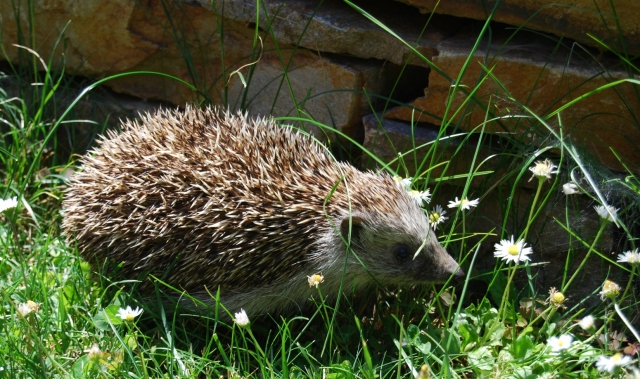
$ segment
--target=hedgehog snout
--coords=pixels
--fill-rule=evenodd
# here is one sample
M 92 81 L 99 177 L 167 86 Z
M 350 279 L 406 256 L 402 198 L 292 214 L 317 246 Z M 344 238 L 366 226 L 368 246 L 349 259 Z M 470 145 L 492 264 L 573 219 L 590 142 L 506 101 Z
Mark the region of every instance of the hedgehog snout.
M 451 276 L 454 283 L 458 283 L 464 280 L 465 276 L 464 272 L 460 267 L 457 261 L 451 257 L 445 249 L 437 241 L 436 235 L 431 235 L 432 239 L 428 240 L 425 250 L 425 260 L 421 274 L 425 276 L 427 280 L 431 279 L 437 282 L 442 282 L 448 280 Z
M 453 279 L 452 277 L 453 284 L 462 284 L 464 281 L 466 277 L 466 275 L 464 271 L 463 271 L 458 265 L 457 268 L 454 274 L 453 275 Z

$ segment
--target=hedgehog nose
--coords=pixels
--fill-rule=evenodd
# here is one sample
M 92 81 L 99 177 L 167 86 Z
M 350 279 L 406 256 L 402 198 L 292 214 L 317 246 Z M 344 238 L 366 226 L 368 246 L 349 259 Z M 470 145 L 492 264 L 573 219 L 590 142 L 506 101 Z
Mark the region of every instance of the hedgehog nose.
M 453 284 L 457 285 L 458 284 L 462 284 L 464 281 L 466 277 L 466 275 L 462 269 L 458 268 L 456 272 L 454 274 L 452 280 Z

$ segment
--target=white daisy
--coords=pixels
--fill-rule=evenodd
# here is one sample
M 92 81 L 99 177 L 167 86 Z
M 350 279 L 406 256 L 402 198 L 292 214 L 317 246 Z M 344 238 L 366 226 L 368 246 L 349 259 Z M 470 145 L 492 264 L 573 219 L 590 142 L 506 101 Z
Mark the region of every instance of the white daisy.
M 449 218 L 444 216 L 446 213 L 446 211 L 442 209 L 441 205 L 436 205 L 433 210 L 429 214 L 429 218 L 430 224 L 434 231 L 435 230 L 436 230 L 438 224 L 445 222 L 445 221 Z
M 468 210 L 472 207 L 476 207 L 479 203 L 479 199 L 472 200 L 468 200 L 468 198 L 464 197 L 466 198 L 459 200 L 456 196 L 455 201 L 450 201 L 448 205 L 449 208 L 459 208 L 464 210 Z
M 594 208 L 600 217 L 604 220 L 612 222 L 617 218 L 617 213 L 618 209 L 612 206 L 605 206 L 607 207 L 600 205 L 602 206 L 595 206 Z
M 631 264 L 640 264 L 640 253 L 637 248 L 636 250 L 626 252 L 623 254 L 618 255 L 618 259 L 617 262 L 621 263 L 625 262 Z
M 534 163 L 534 166 L 528 169 L 534 174 L 530 180 L 534 177 L 541 179 L 545 178 L 550 179 L 552 174 L 556 174 L 559 172 L 556 165 L 552 163 L 548 158 L 543 161 L 538 161 Z
M 562 190 L 566 196 L 567 195 L 579 194 L 581 193 L 576 184 L 568 182 L 570 183 L 567 183 L 563 184 Z
M 307 276 L 309 285 L 311 287 L 316 286 L 314 287 L 318 288 L 319 284 L 324 282 L 324 278 L 322 274 L 315 274 L 311 276 Z
M 399 186 L 408 190 L 410 189 L 412 183 L 412 179 L 411 177 L 403 178 L 399 176 L 394 176 L 393 179 L 398 185 Z
M 607 357 L 603 355 L 599 357 L 596 363 L 596 367 L 601 371 L 612 372 L 618 367 L 623 366 L 627 364 L 631 361 L 631 357 L 624 355 L 620 353 L 617 353 L 610 357 Z
M 430 195 L 430 191 L 428 188 L 426 191 L 408 190 L 409 193 L 418 203 L 421 207 L 424 203 L 429 203 L 431 200 Z
M 572 335 L 565 334 L 558 337 L 553 337 L 549 338 L 548 343 L 551 348 L 551 352 L 556 353 L 567 349 L 571 346 L 573 339 Z
M 138 307 L 134 310 L 129 306 L 127 306 L 126 309 L 122 308 L 119 309 L 117 314 L 116 315 L 120 317 L 123 321 L 131 322 L 144 311 Z
M 234 314 L 234 321 L 238 326 L 242 328 L 246 328 L 249 326 L 250 322 L 248 317 L 244 309 L 241 309 L 241 311 Z
M 14 197 L 7 199 L 0 199 L 0 212 L 2 212 L 8 209 L 15 208 L 17 205 L 17 199 L 14 195 Z
M 495 248 L 494 257 L 499 258 L 504 260 L 508 263 L 512 262 L 519 263 L 522 261 L 527 261 L 531 259 L 527 256 L 533 252 L 531 247 L 525 247 L 525 242 L 521 239 L 514 243 L 514 236 L 511 236 L 511 240 L 502 240 L 499 244 L 495 244 Z
M 589 315 L 581 319 L 578 323 L 579 326 L 586 331 L 594 327 L 595 321 L 593 316 Z

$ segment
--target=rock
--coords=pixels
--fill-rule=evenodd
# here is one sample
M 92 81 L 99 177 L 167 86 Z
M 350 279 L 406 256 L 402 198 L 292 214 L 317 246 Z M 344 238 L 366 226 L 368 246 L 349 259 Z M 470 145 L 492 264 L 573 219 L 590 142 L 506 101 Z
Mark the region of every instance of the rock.
M 260 27 L 264 30 L 271 29 L 278 42 L 301 46 L 314 51 L 353 55 L 362 58 L 374 58 L 388 61 L 400 65 L 405 63 L 411 54 L 409 48 L 397 38 L 370 21 L 357 11 L 340 0 L 326 0 L 319 3 L 314 0 L 272 0 L 260 2 Z M 437 55 L 436 45 L 444 38 L 451 35 L 463 25 L 462 20 L 439 15 L 435 17 L 419 14 L 409 7 L 394 5 L 384 1 L 368 1 L 358 5 L 390 29 L 427 58 Z M 255 1 L 247 0 L 197 0 L 202 6 L 233 20 L 254 23 L 256 19 Z M 429 67 L 426 63 L 414 55 L 410 60 L 411 64 Z
M 254 39 L 255 2 L 243 0 L 209 2 L 204 0 L 167 2 L 153 0 L 140 4 L 126 0 L 106 2 L 61 0 L 36 4 L 33 11 L 35 48 L 45 60 L 64 52 L 66 71 L 95 78 L 130 71 L 156 71 L 175 76 L 196 86 L 199 93 L 179 82 L 150 75 L 126 76 L 106 83 L 111 89 L 138 97 L 161 100 L 179 105 L 204 99 L 236 108 L 246 108 L 257 114 L 280 116 L 304 115 L 357 139 L 361 136 L 360 117 L 372 107 L 366 101 L 389 95 L 400 68 L 382 61 L 427 66 L 425 62 L 412 55 L 405 44 L 341 1 L 327 0 L 319 4 L 311 0 L 269 1 L 259 10 L 262 46 Z M 549 49 L 513 41 L 492 61 L 498 64 L 494 72 L 518 100 L 528 101 L 534 111 L 543 113 L 610 80 L 598 77 L 575 89 L 571 89 L 597 73 L 592 67 L 572 61 L 566 68 L 562 57 L 555 56 L 547 65 Z M 563 113 L 565 132 L 612 168 L 622 169 L 609 147 L 630 161 L 640 161 L 640 153 L 633 148 L 640 132 L 632 123 L 638 105 L 616 100 L 616 93 L 611 89 L 589 98 Z M 361 6 L 428 58 L 432 58 L 450 77 L 455 77 L 472 46 L 473 37 L 451 37 L 461 26 L 461 20 L 447 16 L 419 15 L 413 8 L 372 1 Z M 3 19 L 2 42 L 12 62 L 25 62 L 26 51 L 10 46 L 29 34 L 27 3 L 20 6 L 16 21 L 11 4 L 0 3 Z M 412 104 L 441 117 L 450 82 L 432 71 L 431 76 L 414 70 L 410 75 L 414 83 L 428 83 L 428 97 L 416 99 Z M 531 134 L 531 144 L 546 136 L 544 129 L 539 137 L 525 125 L 489 125 L 488 133 L 505 131 Z M 412 101 L 416 96 L 408 96 L 411 84 L 394 88 L 393 98 L 402 101 Z M 474 61 L 462 83 L 471 86 L 481 69 Z M 481 98 L 501 90 L 487 81 L 479 94 Z M 485 115 L 481 110 L 470 116 L 468 127 L 478 125 Z M 388 113 L 387 117 L 409 120 L 411 116 L 401 109 Z M 629 99 L 634 95 L 629 85 L 617 87 Z M 234 70 L 239 70 L 249 83 L 246 90 Z M 514 107 L 502 97 L 497 104 L 502 109 Z M 487 51 L 495 55 L 501 42 L 497 40 Z M 425 116 L 419 120 L 439 124 L 438 118 Z M 54 53 L 54 45 L 64 29 L 64 36 Z M 477 51 L 477 59 L 486 52 L 487 48 Z M 608 111 L 592 115 L 595 108 Z M 569 93 L 557 98 L 555 93 Z
M 462 136 L 449 136 L 440 132 L 440 128 L 432 124 L 424 123 L 412 127 L 410 123 L 382 118 L 381 114 L 371 114 L 362 118 L 365 129 L 363 147 L 386 163 L 390 163 L 400 176 L 415 176 L 417 172 L 421 173 L 428 170 L 430 178 L 458 177 L 450 179 L 449 183 L 463 185 L 466 180 L 477 144 L 477 139 L 462 139 Z M 478 163 L 487 159 L 496 152 L 481 145 L 477 159 Z M 377 167 L 376 162 L 363 155 L 363 160 L 365 167 Z M 472 185 L 479 186 L 483 178 L 482 174 L 473 178 Z
M 630 55 L 640 54 L 640 40 L 638 36 L 640 25 L 637 21 L 636 15 L 640 12 L 640 2 L 633 0 L 610 1 L 578 0 L 563 0 L 551 2 L 543 0 L 501 0 L 491 20 L 515 26 L 544 32 L 563 37 L 568 37 L 585 44 L 602 48 L 589 34 L 611 46 L 617 51 L 626 51 Z M 397 0 L 403 3 L 417 7 L 423 14 L 432 12 L 479 20 L 486 20 L 487 15 L 491 14 L 498 1 L 490 0 L 480 2 L 475 0 L 450 0 L 446 1 L 432 0 Z
M 64 62 L 68 72 L 72 72 L 78 75 L 91 76 L 102 75 L 129 70 L 157 50 L 159 46 L 151 40 L 147 40 L 129 30 L 129 17 L 136 7 L 135 2 L 129 0 L 97 1 L 84 1 L 61 0 L 53 2 L 40 2 L 36 3 L 4 1 L 0 3 L 0 13 L 2 20 L 1 42 L 10 61 L 17 62 L 19 53 L 27 54 L 29 61 L 31 58 L 25 50 L 14 48 L 12 44 L 24 45 L 32 48 L 46 60 L 53 56 L 55 65 L 61 53 L 65 53 Z M 30 45 L 29 6 L 33 7 L 33 27 L 35 46 Z M 64 29 L 64 38 L 58 40 Z
M 350 137 L 361 136 L 360 120 L 365 110 L 369 109 L 368 99 L 355 89 L 362 88 L 374 92 L 387 86 L 385 81 L 384 68 L 374 61 L 365 61 L 343 57 L 336 58 L 326 55 L 322 58 L 307 50 L 298 49 L 293 57 L 291 51 L 269 52 L 263 53 L 256 67 L 246 92 L 247 100 L 245 107 L 251 114 L 266 116 L 271 115 L 297 117 L 312 119 L 335 128 Z M 230 96 L 236 95 L 236 102 L 245 90 L 239 76 L 233 76 L 228 87 Z M 328 139 L 335 140 L 334 133 L 329 130 L 321 130 L 314 124 L 304 122 L 304 127 L 317 137 L 325 135 Z M 283 62 L 289 62 L 286 79 L 284 77 Z M 350 88 L 354 91 L 344 91 L 339 88 Z M 296 108 L 294 104 L 301 104 L 303 108 Z M 230 105 L 240 105 L 230 100 Z
M 485 80 L 475 96 L 484 107 L 491 101 L 489 120 L 494 116 L 526 115 L 530 118 L 503 119 L 487 123 L 485 132 L 515 134 L 514 138 L 532 144 L 543 145 L 548 144 L 549 131 L 538 123 L 520 106 L 510 101 L 510 95 L 538 115 L 543 116 L 576 98 L 615 80 L 628 78 L 628 73 L 613 69 L 604 74 L 597 64 L 610 64 L 605 58 L 597 63 L 581 57 L 575 52 L 570 56 L 566 50 L 553 51 L 554 46 L 535 40 L 513 40 L 507 43 L 498 39 L 488 47 L 483 43 L 473 57 L 460 83 L 460 87 L 447 116 L 451 117 L 467 97 L 463 91 L 469 92 L 484 72 L 482 65 L 492 69 L 492 73 L 510 93 L 508 93 L 491 78 Z M 564 136 L 571 142 L 587 151 L 612 170 L 624 170 L 611 148 L 627 162 L 640 162 L 640 153 L 636 148 L 640 143 L 640 132 L 635 121 L 640 114 L 640 103 L 630 100 L 636 98 L 635 86 L 627 82 L 586 98 L 561 113 Z M 432 70 L 424 97 L 417 98 L 411 105 L 426 113 L 416 112 L 413 116 L 411 108 L 397 108 L 387 113 L 385 117 L 403 120 L 415 120 L 439 125 L 445 112 L 447 99 L 452 86 L 466 60 L 475 40 L 473 36 L 459 36 L 441 42 L 438 46 L 440 54 L 432 60 L 449 78 L 445 78 Z M 473 130 L 483 123 L 486 109 L 471 101 L 469 107 L 459 114 L 453 123 L 466 130 Z M 556 116 L 547 121 L 557 132 L 559 122 Z
M 232 108 L 244 108 L 261 115 L 310 117 L 321 123 L 330 125 L 352 137 L 361 136 L 361 129 L 356 130 L 363 112 L 371 109 L 361 91 L 384 95 L 390 77 L 389 70 L 398 70 L 380 61 L 359 59 L 352 57 L 327 56 L 280 42 L 276 43 L 268 34 L 262 32 L 263 46 L 254 46 L 254 28 L 246 23 L 222 19 L 219 15 L 195 2 L 173 2 L 164 4 L 158 1 L 145 2 L 145 9 L 128 0 L 109 2 L 89 1 L 77 2 L 63 1 L 35 7 L 36 33 L 36 48 L 46 61 L 52 56 L 55 40 L 62 32 L 67 21 L 71 21 L 64 35 L 64 42 L 55 53 L 60 54 L 64 45 L 66 71 L 94 77 L 105 76 L 128 71 L 156 71 L 177 77 L 196 86 L 199 93 L 176 81 L 151 75 L 128 76 L 109 81 L 105 84 L 116 91 L 143 98 L 156 99 L 179 105 L 207 98 L 213 103 L 228 104 Z M 3 40 L 5 47 L 18 41 L 17 25 L 11 17 L 5 17 Z M 0 14 L 13 15 L 11 5 L 2 3 L 0 7 Z M 246 93 L 238 75 L 231 74 L 238 69 L 249 83 Z M 21 25 L 28 25 L 26 4 L 20 11 Z M 18 62 L 18 48 L 8 48 L 9 59 Z M 356 22 L 342 34 L 354 33 Z M 325 140 L 316 128 L 317 136 Z M 222 30 L 224 35 L 223 43 L 220 38 Z M 24 27 L 23 34 L 29 35 Z
M 180 28 L 187 28 L 186 21 L 196 29 L 185 43 L 186 48 L 172 42 L 155 20 L 159 19 L 168 22 L 160 9 L 155 9 L 156 14 L 151 15 L 138 8 L 135 13 L 137 29 L 136 33 L 167 47 L 139 64 L 135 69 L 166 72 L 196 84 L 201 88 L 209 88 L 207 94 L 214 103 L 227 103 L 231 109 L 247 109 L 254 115 L 292 116 L 309 117 L 353 136 L 353 122 L 358 123 L 362 113 L 360 109 L 365 107 L 358 90 L 366 88 L 374 92 L 379 91 L 382 64 L 348 58 L 343 60 L 326 58 L 307 50 L 275 42 L 267 35 L 263 35 L 263 45 L 254 49 L 254 29 L 241 22 L 224 21 L 224 57 L 220 48 L 219 31 L 214 25 L 222 25 L 216 19 L 217 15 L 203 7 L 185 4 L 180 9 L 185 13 Z M 181 104 L 194 100 L 194 93 L 187 87 L 170 80 L 150 80 L 143 76 L 114 82 L 113 88 L 121 92 L 152 97 L 163 94 L 162 98 L 176 104 Z M 310 128 L 316 136 L 324 140 L 324 134 L 307 122 L 304 127 Z M 194 61 L 185 65 L 185 48 Z M 245 90 L 240 75 L 232 73 L 239 69 L 248 86 Z M 295 104 L 304 104 L 303 109 L 297 109 Z M 216 64 L 224 59 L 224 65 Z M 327 137 L 334 138 L 330 132 Z

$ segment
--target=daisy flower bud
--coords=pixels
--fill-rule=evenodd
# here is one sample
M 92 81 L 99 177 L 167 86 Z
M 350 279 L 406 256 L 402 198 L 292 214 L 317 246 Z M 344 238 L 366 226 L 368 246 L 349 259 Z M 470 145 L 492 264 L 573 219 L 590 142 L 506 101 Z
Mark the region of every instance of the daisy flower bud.
M 621 287 L 615 283 L 609 280 L 606 280 L 603 285 L 602 290 L 599 294 L 601 295 L 601 299 L 604 300 L 606 296 L 606 298 L 615 299 L 618 295 L 621 289 Z
M 572 183 L 564 183 L 562 189 L 563 193 L 566 195 L 580 194 L 581 193 L 576 184 Z
M 530 180 L 536 177 L 541 180 L 550 179 L 552 174 L 556 174 L 559 172 L 556 165 L 552 163 L 548 158 L 543 161 L 539 161 L 535 162 L 534 166 L 530 167 L 529 170 L 534 174 Z
M 550 295 L 548 301 L 553 307 L 557 309 L 560 308 L 565 308 L 567 307 L 562 304 L 566 301 L 566 299 L 565 295 L 561 292 L 556 290 L 556 288 L 552 287 L 549 292 Z
M 248 328 L 250 324 L 249 318 L 248 317 L 244 309 L 241 309 L 241 311 L 234 314 L 234 322 L 241 328 Z
M 40 308 L 40 306 L 36 303 L 30 300 L 27 301 L 27 302 L 19 304 L 16 308 L 17 314 L 19 317 L 24 318 L 33 313 L 37 312 Z
M 311 276 L 307 276 L 309 285 L 311 287 L 316 286 L 314 287 L 318 288 L 319 284 L 323 282 L 324 280 L 324 278 L 322 274 L 315 274 Z
M 594 327 L 595 323 L 594 317 L 590 315 L 588 315 L 581 319 L 578 323 L 578 324 L 583 330 L 588 331 Z
M 102 352 L 97 343 L 94 343 L 90 349 L 83 351 L 88 354 L 87 355 L 89 360 L 94 361 L 99 361 L 109 355 L 108 353 Z
M 594 208 L 598 214 L 604 221 L 613 222 L 617 217 L 617 213 L 618 209 L 614 207 L 610 206 L 595 206 Z

